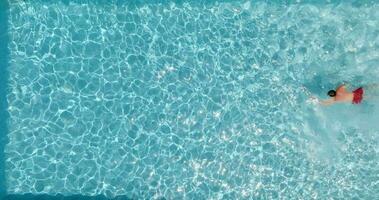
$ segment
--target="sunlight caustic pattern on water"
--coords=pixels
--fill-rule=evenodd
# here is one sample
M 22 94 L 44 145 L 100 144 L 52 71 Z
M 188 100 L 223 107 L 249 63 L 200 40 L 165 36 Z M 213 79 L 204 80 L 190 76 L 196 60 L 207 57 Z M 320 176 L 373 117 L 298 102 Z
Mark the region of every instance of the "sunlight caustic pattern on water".
M 378 178 L 378 129 L 371 129 L 369 134 L 357 127 L 340 125 L 341 119 L 330 114 L 345 109 L 340 106 L 326 109 L 304 103 L 307 97 L 302 93 L 302 85 L 317 95 L 343 80 L 363 82 L 355 74 L 370 73 L 365 81 L 370 82 L 379 76 L 379 68 L 372 68 L 378 63 L 379 31 L 378 4 L 300 4 L 284 5 L 273 3 L 239 1 L 206 3 L 178 3 L 118 4 L 80 3 L 76 1 L 70 3 L 35 1 L 26 2 L 12 1 L 10 5 L 9 27 L 10 35 L 10 90 L 8 94 L 10 121 L 9 143 L 6 147 L 6 167 L 7 189 L 9 193 L 106 195 L 110 197 L 120 195 L 141 199 L 151 198 L 226 199 L 252 198 L 256 199 L 337 198 L 345 199 L 357 197 L 371 199 L 377 197 L 379 185 Z M 365 117 L 376 116 L 366 111 L 371 105 L 364 105 L 352 108 L 354 112 L 363 111 Z

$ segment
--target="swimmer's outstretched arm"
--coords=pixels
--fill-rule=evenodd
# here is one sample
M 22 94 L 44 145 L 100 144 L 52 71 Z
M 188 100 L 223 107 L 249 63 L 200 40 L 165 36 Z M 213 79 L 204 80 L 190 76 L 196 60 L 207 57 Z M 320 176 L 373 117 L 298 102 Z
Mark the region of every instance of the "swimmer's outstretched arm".
M 331 99 L 324 100 L 320 100 L 320 99 L 314 96 L 312 96 L 311 95 L 310 100 L 315 100 L 316 102 L 316 103 L 326 106 L 331 105 L 335 103 L 335 100 L 331 98 Z
M 335 100 L 333 99 L 329 99 L 325 100 L 320 100 L 319 103 L 325 106 L 331 105 L 335 103 Z
M 335 100 L 331 98 L 326 100 L 321 100 L 318 98 L 312 95 L 306 88 L 307 87 L 302 86 L 301 88 L 306 94 L 310 96 L 310 98 L 309 99 L 314 102 L 314 100 L 319 104 L 326 106 L 330 105 L 335 103 Z

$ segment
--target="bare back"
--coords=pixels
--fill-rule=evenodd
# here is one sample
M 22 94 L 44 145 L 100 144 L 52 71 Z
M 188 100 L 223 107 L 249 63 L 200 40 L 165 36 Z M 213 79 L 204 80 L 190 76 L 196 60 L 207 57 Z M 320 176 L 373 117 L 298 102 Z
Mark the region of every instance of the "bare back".
M 335 101 L 339 102 L 352 101 L 354 97 L 354 94 L 352 92 L 348 92 L 346 89 L 345 85 L 343 85 L 339 86 L 336 90 L 336 96 L 334 98 Z

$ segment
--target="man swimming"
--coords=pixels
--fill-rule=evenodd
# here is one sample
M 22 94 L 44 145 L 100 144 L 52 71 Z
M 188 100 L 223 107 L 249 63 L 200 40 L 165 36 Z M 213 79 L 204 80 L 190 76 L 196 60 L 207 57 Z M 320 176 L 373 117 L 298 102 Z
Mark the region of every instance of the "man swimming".
M 347 91 L 346 88 L 345 84 L 341 84 L 336 90 L 331 90 L 327 93 L 331 98 L 326 100 L 322 100 L 319 102 L 323 105 L 330 105 L 335 103 L 344 102 L 351 102 L 354 104 L 358 104 L 362 102 L 364 95 L 365 92 L 364 91 L 363 87 L 360 87 L 351 92 Z

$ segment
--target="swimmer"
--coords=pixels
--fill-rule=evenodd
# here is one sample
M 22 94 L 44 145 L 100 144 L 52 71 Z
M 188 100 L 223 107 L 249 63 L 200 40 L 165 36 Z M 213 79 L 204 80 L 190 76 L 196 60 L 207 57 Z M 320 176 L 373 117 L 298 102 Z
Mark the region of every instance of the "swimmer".
M 351 92 L 350 92 L 346 90 L 346 86 L 345 84 L 341 84 L 336 90 L 330 90 L 327 94 L 332 98 L 325 100 L 318 101 L 323 105 L 331 105 L 335 103 L 346 102 L 352 102 L 352 104 L 360 104 L 362 101 L 364 96 L 365 90 L 364 91 L 363 87 L 360 87 Z

